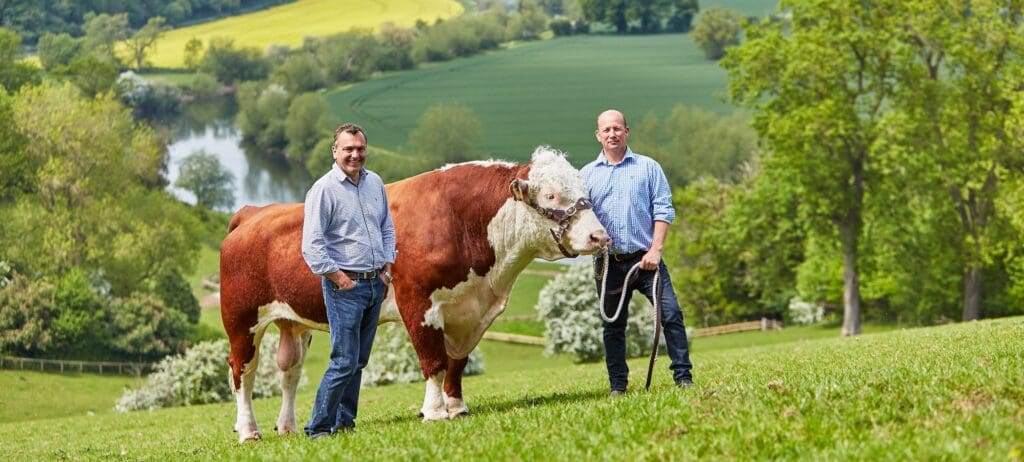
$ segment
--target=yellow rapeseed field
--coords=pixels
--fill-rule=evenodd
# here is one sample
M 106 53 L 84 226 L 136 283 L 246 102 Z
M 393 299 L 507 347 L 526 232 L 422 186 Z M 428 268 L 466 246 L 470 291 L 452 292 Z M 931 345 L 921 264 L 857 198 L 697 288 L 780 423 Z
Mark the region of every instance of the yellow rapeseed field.
M 400 27 L 411 27 L 418 18 L 432 24 L 438 18 L 446 19 L 463 13 L 463 7 L 455 0 L 298 0 L 294 2 L 247 14 L 169 31 L 157 42 L 155 50 L 147 54 L 147 62 L 154 66 L 164 68 L 184 68 L 184 46 L 193 37 L 201 39 L 205 47 L 213 37 L 231 37 L 238 46 L 254 46 L 262 50 L 273 44 L 299 46 L 305 36 L 323 36 L 350 30 L 354 28 L 374 30 L 382 23 L 391 22 Z

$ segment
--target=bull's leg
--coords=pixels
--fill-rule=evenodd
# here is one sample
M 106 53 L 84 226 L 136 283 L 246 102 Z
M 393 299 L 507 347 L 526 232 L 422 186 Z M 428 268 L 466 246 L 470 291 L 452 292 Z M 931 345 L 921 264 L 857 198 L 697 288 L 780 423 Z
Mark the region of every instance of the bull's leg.
M 236 400 L 237 414 L 234 430 L 238 433 L 240 443 L 258 440 L 262 438 L 257 426 L 252 404 L 252 395 L 259 358 L 258 351 L 258 342 L 261 336 L 249 336 L 255 342 L 249 348 L 241 349 L 236 357 L 236 345 L 232 343 L 231 357 L 232 361 L 232 388 Z M 243 352 L 249 352 L 248 361 L 243 360 L 246 356 Z
M 420 414 L 424 421 L 430 421 L 448 419 L 448 414 L 442 392 L 448 358 L 444 345 L 443 326 L 425 321 L 431 316 L 422 314 L 418 316 L 403 316 L 403 320 L 420 361 L 421 370 L 426 381 L 426 385 L 424 401 Z M 402 306 L 405 313 L 428 313 L 429 301 L 424 301 L 423 306 Z M 433 319 L 440 319 L 438 315 Z
M 280 371 L 280 384 L 282 392 L 282 404 L 275 428 L 280 435 L 284 435 L 294 433 L 298 430 L 295 411 L 295 400 L 298 384 L 301 377 L 305 356 L 311 337 L 311 333 L 297 324 L 286 321 L 279 321 L 280 339 L 277 357 L 277 365 Z
M 449 359 L 444 384 L 445 401 L 447 413 L 450 418 L 454 418 L 469 414 L 469 410 L 463 399 L 462 390 L 462 380 L 463 372 L 468 362 L 468 357 L 460 359 Z

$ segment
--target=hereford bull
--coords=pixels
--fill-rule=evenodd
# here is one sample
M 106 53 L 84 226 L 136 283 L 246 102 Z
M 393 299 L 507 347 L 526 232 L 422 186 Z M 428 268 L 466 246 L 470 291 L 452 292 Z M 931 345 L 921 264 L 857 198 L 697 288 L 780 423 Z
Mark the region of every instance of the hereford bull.
M 559 152 L 542 146 L 535 151 L 530 164 L 522 165 L 500 162 L 472 162 L 452 165 L 386 186 L 396 233 L 398 255 L 393 268 L 393 281 L 381 312 L 380 322 L 403 321 L 420 361 L 427 388 L 421 412 L 424 421 L 446 419 L 469 413 L 462 394 L 461 378 L 469 353 L 476 347 L 486 329 L 504 309 L 516 276 L 535 258 L 551 259 L 593 253 L 611 241 L 592 210 L 580 175 Z M 233 218 L 221 249 L 221 314 L 230 343 L 230 382 L 237 401 L 236 429 L 241 442 L 260 439 L 251 400 L 260 340 L 272 322 L 281 333 L 277 359 L 284 398 L 275 429 L 281 434 L 296 432 L 295 393 L 312 329 L 329 330 L 319 277 L 311 273 L 300 253 L 303 203 L 261 207 L 244 207 Z

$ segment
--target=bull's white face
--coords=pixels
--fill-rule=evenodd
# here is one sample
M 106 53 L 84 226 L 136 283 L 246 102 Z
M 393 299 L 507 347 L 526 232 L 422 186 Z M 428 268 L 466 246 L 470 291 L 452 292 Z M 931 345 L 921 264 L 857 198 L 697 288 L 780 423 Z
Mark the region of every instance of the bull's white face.
M 540 147 L 534 152 L 528 181 L 530 195 L 538 206 L 548 209 L 566 210 L 575 205 L 579 199 L 588 197 L 583 180 L 578 170 L 571 166 L 562 154 L 550 148 Z M 588 208 L 576 212 L 568 221 L 569 225 L 561 240 L 561 245 L 571 252 L 585 255 L 594 253 L 610 243 L 610 238 L 592 210 Z M 548 229 L 558 229 L 558 223 L 536 212 L 532 217 L 537 226 L 544 229 L 540 257 L 550 260 L 565 258 Z

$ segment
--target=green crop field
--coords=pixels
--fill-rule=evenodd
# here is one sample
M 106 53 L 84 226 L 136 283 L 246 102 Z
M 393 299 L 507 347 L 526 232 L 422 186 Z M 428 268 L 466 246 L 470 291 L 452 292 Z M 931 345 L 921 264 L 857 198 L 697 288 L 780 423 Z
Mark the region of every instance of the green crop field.
M 428 22 L 460 15 L 464 9 L 456 0 L 298 0 L 293 2 L 259 11 L 183 28 L 171 30 L 156 43 L 155 51 L 147 58 L 154 66 L 162 68 L 179 68 L 184 66 L 184 49 L 186 42 L 193 38 L 199 38 L 206 46 L 213 37 L 228 37 L 234 39 L 236 44 L 242 46 L 254 46 L 263 51 L 271 44 L 280 44 L 294 47 L 300 45 L 306 36 L 324 36 L 356 29 L 374 30 L 383 22 L 391 22 L 400 27 L 411 27 L 419 18 Z
M 280 399 L 258 399 L 254 406 L 266 439 L 240 446 L 232 432 L 235 405 L 228 403 L 122 414 L 108 412 L 30 420 L 0 422 L 0 451 L 10 460 L 102 459 L 175 460 L 243 459 L 276 460 L 334 460 L 355 457 L 368 460 L 723 460 L 1020 460 L 1024 446 L 1024 318 L 1018 317 L 926 328 L 898 330 L 849 338 L 834 337 L 713 351 L 697 348 L 693 356 L 697 385 L 687 391 L 673 388 L 662 358 L 651 391 L 642 391 L 646 359 L 631 360 L 633 386 L 625 398 L 608 399 L 603 364 L 580 365 L 519 357 L 515 350 L 538 351 L 536 347 L 508 347 L 489 358 L 487 374 L 465 378 L 466 397 L 474 414 L 457 420 L 424 424 L 415 416 L 422 400 L 422 383 L 364 389 L 357 432 L 314 442 L 298 436 L 277 436 L 272 429 Z M 315 386 L 301 388 L 296 405 L 300 421 L 307 419 Z M 69 399 L 66 395 L 44 395 L 42 391 L 32 399 L 23 397 L 4 406 L 23 407 L 31 401 L 49 400 L 54 407 Z M 509 361 L 513 368 L 496 366 Z M 4 371 L 0 379 L 16 372 Z
M 364 126 L 375 143 L 393 150 L 406 143 L 421 114 L 431 105 L 460 103 L 472 107 L 481 125 L 481 137 L 476 146 L 481 157 L 525 162 L 538 144 L 547 144 L 567 152 L 574 165 L 581 166 L 597 155 L 599 145 L 593 135 L 594 120 L 599 112 L 610 107 L 622 109 L 635 125 L 647 112 L 663 117 L 676 105 L 683 104 L 724 113 L 733 111 L 722 99 L 726 95 L 725 72 L 714 62 L 706 60 L 687 35 L 666 34 L 642 36 L 578 36 L 533 42 L 464 59 L 422 67 L 416 70 L 394 73 L 326 94 L 328 101 L 343 119 L 356 121 Z

